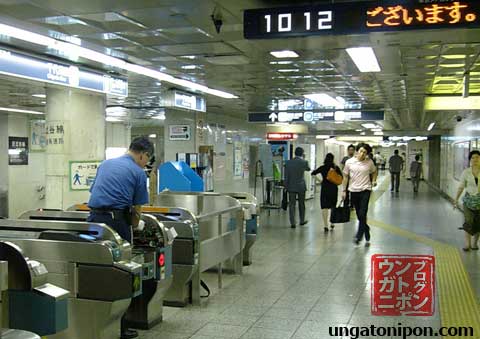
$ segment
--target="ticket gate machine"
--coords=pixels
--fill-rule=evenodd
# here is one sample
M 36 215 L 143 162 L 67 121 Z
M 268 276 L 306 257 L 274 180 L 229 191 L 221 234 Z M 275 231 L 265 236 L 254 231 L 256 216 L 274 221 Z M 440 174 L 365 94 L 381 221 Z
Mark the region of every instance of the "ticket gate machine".
M 21 248 L 26 256 L 43 264 L 48 271 L 47 281 L 69 291 L 68 298 L 68 328 L 61 332 L 48 336 L 49 339 L 118 339 L 120 332 L 120 319 L 127 309 L 131 299 L 141 294 L 142 290 L 141 280 L 142 276 L 141 265 L 132 261 L 132 249 L 129 243 L 121 239 L 117 233 L 104 224 L 73 222 L 60 222 L 0 219 L 0 240 L 12 243 Z
M 176 234 L 167 228 L 154 217 L 147 214 L 142 214 L 142 219 L 145 223 L 145 227 L 142 231 L 134 230 L 133 235 L 132 261 L 142 265 L 142 294 L 133 298 L 122 321 L 126 327 L 144 329 L 148 329 L 162 321 L 163 302 L 163 298 L 173 281 L 172 270 L 172 244 Z M 73 221 L 82 222 L 86 221 L 89 213 L 80 211 L 36 210 L 26 212 L 20 216 L 20 219 L 57 221 Z M 76 209 L 75 205 L 70 209 Z
M 11 242 L 0 242 L 0 338 L 19 339 L 40 339 L 39 335 L 48 335 L 63 331 L 68 326 L 67 317 L 67 296 L 69 292 L 54 285 L 45 282 L 47 272 L 43 264 L 25 257 L 21 249 Z

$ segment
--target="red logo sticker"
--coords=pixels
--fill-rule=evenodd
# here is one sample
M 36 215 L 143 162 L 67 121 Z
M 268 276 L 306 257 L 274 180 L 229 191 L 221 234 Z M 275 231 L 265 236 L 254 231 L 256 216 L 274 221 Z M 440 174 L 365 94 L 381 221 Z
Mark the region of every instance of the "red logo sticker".
M 434 268 L 435 264 L 435 260 L 433 256 L 420 255 L 386 255 L 376 254 L 371 257 L 371 309 L 373 315 L 386 316 L 398 316 L 402 315 L 413 316 L 432 316 L 435 311 L 435 273 Z

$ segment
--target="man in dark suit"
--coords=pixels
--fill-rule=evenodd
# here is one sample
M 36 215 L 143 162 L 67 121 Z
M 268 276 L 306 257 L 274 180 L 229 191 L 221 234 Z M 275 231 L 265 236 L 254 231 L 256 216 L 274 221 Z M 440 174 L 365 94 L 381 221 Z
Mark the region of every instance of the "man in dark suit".
M 305 218 L 305 199 L 306 185 L 304 177 L 304 171 L 310 171 L 309 165 L 307 161 L 303 159 L 304 151 L 300 146 L 295 149 L 295 156 L 292 160 L 288 160 L 285 165 L 285 187 L 288 193 L 289 205 L 289 215 L 291 228 L 296 228 L 295 219 L 295 208 L 297 197 L 298 197 L 300 221 L 300 225 L 304 225 L 308 222 Z

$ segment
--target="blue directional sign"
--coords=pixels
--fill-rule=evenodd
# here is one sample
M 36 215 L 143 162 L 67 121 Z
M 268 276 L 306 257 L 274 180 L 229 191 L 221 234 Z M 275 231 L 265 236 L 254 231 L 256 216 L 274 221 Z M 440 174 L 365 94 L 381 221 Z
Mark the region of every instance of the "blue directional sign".
M 79 69 L 77 66 L 48 61 L 0 49 L 0 74 L 1 74 L 60 85 L 99 92 L 122 97 L 128 96 L 128 82 L 124 78 L 108 76 L 103 74 Z

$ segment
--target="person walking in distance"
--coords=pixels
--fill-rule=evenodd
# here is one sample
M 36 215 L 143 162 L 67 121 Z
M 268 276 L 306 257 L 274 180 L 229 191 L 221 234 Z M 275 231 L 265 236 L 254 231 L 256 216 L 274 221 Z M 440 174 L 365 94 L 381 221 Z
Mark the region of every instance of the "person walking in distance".
M 343 184 L 344 190 L 341 198 L 345 199 L 348 193 L 346 187 L 350 193 L 351 200 L 356 212 L 359 223 L 358 230 L 354 239 L 354 243 L 358 245 L 364 236 L 366 241 L 365 246 L 370 246 L 370 228 L 367 222 L 368 205 L 372 189 L 376 185 L 377 173 L 376 168 L 372 160 L 366 156 L 371 153 L 371 148 L 369 144 L 361 143 L 356 146 L 357 155 L 347 161 L 343 170 L 344 175 Z
M 341 161 L 341 170 L 342 168 L 342 171 L 345 166 L 346 161 L 350 159 L 354 156 L 355 152 L 355 146 L 352 144 L 350 144 L 347 148 L 347 154 Z
M 404 165 L 403 167 L 404 162 L 402 158 L 402 157 L 399 156 L 399 151 L 395 149 L 394 154 L 394 155 L 390 157 L 389 162 L 389 170 L 391 174 L 391 192 L 396 191 L 394 192 L 399 192 L 400 177 L 400 173 L 402 172 Z
M 299 211 L 300 225 L 304 225 L 308 222 L 305 218 L 305 199 L 306 185 L 304 177 L 305 171 L 310 171 L 309 165 L 307 161 L 303 159 L 304 151 L 300 146 L 295 149 L 295 157 L 285 163 L 285 187 L 288 193 L 289 209 L 289 216 L 291 228 L 296 228 L 295 214 L 295 210 L 297 198 L 298 198 Z
M 343 175 L 339 167 L 335 165 L 334 160 L 334 156 L 332 153 L 328 153 L 324 160 L 324 164 L 312 172 L 312 177 L 320 173 L 322 177 L 321 184 L 320 200 L 320 204 L 322 211 L 322 215 L 324 227 L 324 231 L 327 233 L 329 230 L 328 226 L 329 216 L 329 212 L 331 212 L 331 209 L 336 207 L 338 195 L 338 188 L 335 183 L 331 182 L 327 179 L 328 174 L 331 169 L 335 170 L 339 175 Z M 335 225 L 330 224 L 330 228 L 333 230 Z
M 421 177 L 423 174 L 422 163 L 418 160 L 420 160 L 420 156 L 417 154 L 414 161 L 410 164 L 410 175 L 413 186 L 413 190 L 415 194 L 416 193 L 418 192 L 419 185 Z

